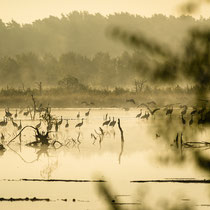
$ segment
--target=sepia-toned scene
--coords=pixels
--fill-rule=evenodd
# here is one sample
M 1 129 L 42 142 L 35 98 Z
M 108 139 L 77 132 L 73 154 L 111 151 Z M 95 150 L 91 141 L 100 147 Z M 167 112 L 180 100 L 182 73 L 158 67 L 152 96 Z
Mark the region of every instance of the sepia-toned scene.
M 70 210 L 205 210 L 210 208 L 210 0 L 204 0 L 97 0 L 17 0 L 0 0 L 0 180 L 0 209 L 9 210 Z

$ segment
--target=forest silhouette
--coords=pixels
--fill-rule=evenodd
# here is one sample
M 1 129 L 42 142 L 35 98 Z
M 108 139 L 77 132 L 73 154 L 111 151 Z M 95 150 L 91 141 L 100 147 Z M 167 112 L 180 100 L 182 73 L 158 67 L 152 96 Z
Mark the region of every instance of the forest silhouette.
M 131 87 L 135 79 L 143 79 L 141 74 L 139 74 L 139 69 L 144 70 L 151 67 L 146 64 L 150 63 L 151 57 L 144 49 L 133 49 L 110 36 L 110 31 L 117 27 L 135 34 L 143 33 L 147 39 L 168 47 L 172 52 L 183 53 L 183 43 L 186 39 L 189 31 L 192 27 L 203 28 L 209 25 L 210 19 L 202 19 L 196 20 L 190 16 L 181 16 L 177 18 L 173 16 L 167 17 L 163 15 L 155 15 L 149 18 L 123 13 L 106 16 L 106 17 L 99 14 L 92 15 L 87 12 L 77 12 L 75 11 L 59 18 L 51 16 L 41 20 L 37 20 L 30 24 L 25 24 L 21 25 L 14 21 L 7 23 L 0 22 L 0 81 L 1 87 L 11 86 L 15 88 L 29 87 L 34 88 L 36 82 L 42 82 L 45 87 L 57 86 L 58 82 L 68 75 L 75 77 L 83 84 L 93 87 L 100 88 Z

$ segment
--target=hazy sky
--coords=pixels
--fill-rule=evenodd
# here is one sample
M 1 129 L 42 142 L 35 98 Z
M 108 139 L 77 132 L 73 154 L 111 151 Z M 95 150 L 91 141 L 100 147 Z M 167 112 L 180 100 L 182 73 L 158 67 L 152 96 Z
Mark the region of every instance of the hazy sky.
M 184 0 L 0 0 L 0 18 L 5 22 L 9 22 L 12 18 L 18 22 L 23 23 L 31 22 L 36 19 L 41 19 L 50 15 L 59 16 L 63 13 L 64 15 L 74 10 L 87 11 L 91 13 L 95 13 L 99 12 L 105 15 L 116 12 L 127 12 L 137 14 L 144 16 L 150 16 L 155 13 L 160 13 L 168 15 L 178 15 L 177 10 L 177 6 Z M 204 5 L 197 17 L 201 15 L 205 17 L 209 17 L 210 11 L 210 6 Z

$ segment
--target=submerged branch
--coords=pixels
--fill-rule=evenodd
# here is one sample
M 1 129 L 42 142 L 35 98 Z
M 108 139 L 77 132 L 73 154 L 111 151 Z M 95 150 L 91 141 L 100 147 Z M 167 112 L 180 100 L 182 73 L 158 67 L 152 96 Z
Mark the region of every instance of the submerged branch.
M 8 145 L 13 141 L 19 136 L 21 135 L 22 131 L 26 128 L 34 128 L 32 129 L 36 130 L 38 129 L 32 126 L 24 126 L 26 127 L 22 128 L 20 132 L 13 138 L 9 141 L 7 145 Z

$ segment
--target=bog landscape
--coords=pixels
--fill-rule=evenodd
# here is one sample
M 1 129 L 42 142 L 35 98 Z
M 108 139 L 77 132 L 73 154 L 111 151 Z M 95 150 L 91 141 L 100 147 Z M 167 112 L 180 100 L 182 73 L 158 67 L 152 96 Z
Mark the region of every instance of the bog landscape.
M 20 23 L 14 19 L 8 22 L 0 20 L 0 182 L 1 187 L 0 200 L 0 209 L 11 210 L 52 210 L 56 209 L 121 210 L 179 210 L 210 209 L 210 51 L 210 18 L 196 18 L 193 14 L 209 1 L 195 1 L 179 5 L 179 15 L 154 14 L 149 17 L 127 12 L 118 12 L 107 15 L 76 10 L 59 16 L 50 15 L 44 18 L 38 18 L 30 23 Z

